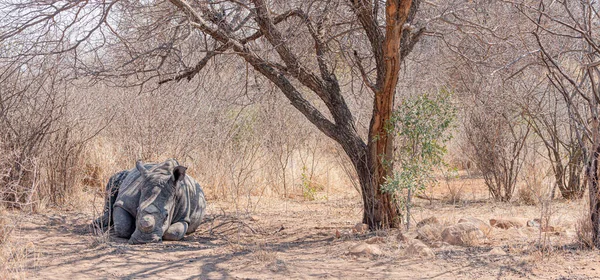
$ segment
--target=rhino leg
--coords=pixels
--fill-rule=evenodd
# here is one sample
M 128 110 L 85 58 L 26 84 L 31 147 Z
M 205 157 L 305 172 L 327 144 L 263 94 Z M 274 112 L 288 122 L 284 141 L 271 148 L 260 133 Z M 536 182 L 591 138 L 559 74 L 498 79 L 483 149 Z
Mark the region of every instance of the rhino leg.
M 130 238 L 134 231 L 136 227 L 135 222 L 135 218 L 125 210 L 119 207 L 114 207 L 113 214 L 113 219 L 115 232 L 118 237 L 125 238 Z
M 109 180 L 106 186 L 106 192 L 105 205 L 103 211 L 103 215 L 98 218 L 92 222 L 92 226 L 99 229 L 108 229 L 108 226 L 113 224 L 111 219 L 112 209 L 118 195 L 118 191 L 122 181 L 127 176 L 128 172 L 127 170 L 114 174 Z
M 171 224 L 167 230 L 163 235 L 163 240 L 173 241 L 177 241 L 183 239 L 188 227 L 188 224 L 185 222 L 176 222 L 178 223 Z

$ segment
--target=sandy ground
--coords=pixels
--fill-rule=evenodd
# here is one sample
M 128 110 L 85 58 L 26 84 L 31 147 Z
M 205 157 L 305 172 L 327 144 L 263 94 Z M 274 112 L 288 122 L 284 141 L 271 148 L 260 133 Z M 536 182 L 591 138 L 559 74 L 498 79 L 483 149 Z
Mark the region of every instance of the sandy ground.
M 213 202 L 209 205 L 207 222 L 195 233 L 186 237 L 183 241 L 141 245 L 127 245 L 126 240 L 111 236 L 101 236 L 93 234 L 88 226 L 92 218 L 92 213 L 70 212 L 57 212 L 19 216 L 21 223 L 12 241 L 29 248 L 21 269 L 9 277 L 29 279 L 303 279 L 324 278 L 347 279 L 600 279 L 600 252 L 579 249 L 576 242 L 575 223 L 583 211 L 583 202 L 553 202 L 549 209 L 551 224 L 560 228 L 558 235 L 542 235 L 536 228 L 508 229 L 494 229 L 488 235 L 488 241 L 478 246 L 464 247 L 445 245 L 433 249 L 436 255 L 435 259 L 420 259 L 406 254 L 405 245 L 396 239 L 398 230 L 363 233 L 355 233 L 351 230 L 361 216 L 361 204 L 356 194 L 334 195 L 314 201 L 298 201 L 252 198 L 241 205 L 222 202 Z M 413 212 L 414 222 L 433 215 L 446 224 L 454 224 L 461 217 L 472 216 L 485 220 L 501 217 L 520 217 L 532 219 L 540 216 L 541 207 L 494 203 L 487 201 L 475 201 L 452 204 L 438 200 L 432 201 L 418 200 Z M 383 237 L 378 245 L 383 254 L 367 257 L 349 255 L 349 248 L 375 236 Z M 495 248 L 501 248 L 507 255 L 493 255 L 488 252 Z M 404 234 L 410 237 L 416 236 L 414 227 Z

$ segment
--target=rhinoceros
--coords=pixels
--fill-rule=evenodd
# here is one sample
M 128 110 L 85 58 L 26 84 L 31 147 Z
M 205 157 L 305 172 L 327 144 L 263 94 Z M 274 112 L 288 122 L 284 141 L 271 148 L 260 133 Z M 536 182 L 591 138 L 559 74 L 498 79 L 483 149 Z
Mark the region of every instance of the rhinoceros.
M 182 240 L 185 234 L 193 233 L 200 225 L 206 208 L 206 200 L 202 189 L 195 179 L 186 174 L 187 167 L 181 166 L 175 159 L 169 159 L 161 163 L 151 164 L 145 164 L 141 161 L 137 161 L 135 168 L 118 172 L 111 177 L 106 187 L 108 196 L 106 202 L 103 215 L 93 222 L 95 227 L 108 228 L 109 224 L 114 225 L 114 230 L 117 236 L 129 239 L 129 244 L 138 244 L 154 242 L 159 242 L 163 240 Z

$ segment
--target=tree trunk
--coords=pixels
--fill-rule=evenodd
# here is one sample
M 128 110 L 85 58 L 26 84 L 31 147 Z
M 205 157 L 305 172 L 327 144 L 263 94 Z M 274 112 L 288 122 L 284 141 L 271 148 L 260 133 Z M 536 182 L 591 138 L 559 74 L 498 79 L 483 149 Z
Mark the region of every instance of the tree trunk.
M 599 187 L 600 173 L 599 167 L 600 167 L 600 124 L 598 119 L 594 118 L 591 123 L 592 131 L 592 147 L 589 161 L 587 171 L 589 190 L 590 215 L 592 226 L 592 240 L 595 247 L 600 249 L 600 191 Z
M 581 150 L 577 150 L 574 154 L 569 160 L 566 167 L 567 172 L 564 174 L 569 176 L 567 182 L 565 193 L 563 197 L 570 200 L 575 199 L 580 199 L 583 197 L 585 190 L 585 181 L 583 184 L 581 181 L 581 175 L 583 168 L 583 162 Z
M 361 165 L 356 167 L 360 182 L 363 195 L 362 196 L 364 206 L 363 217 L 363 223 L 368 224 L 370 229 L 393 228 L 399 227 L 400 223 L 400 210 L 397 204 L 393 199 L 391 193 L 383 193 L 380 186 L 384 183 L 389 172 L 374 172 L 373 166 L 381 166 L 381 163 L 373 162 L 379 160 L 368 157 L 371 164 Z
M 563 198 L 569 200 L 579 199 L 583 197 L 585 190 L 585 182 L 582 186 L 581 177 L 583 163 L 580 152 L 575 152 L 569 151 L 570 155 L 569 159 L 565 166 L 563 166 L 561 157 L 557 149 L 554 149 L 554 153 L 550 154 L 553 164 L 553 169 L 555 174 L 556 184 L 551 197 L 554 198 L 554 193 L 556 188 L 559 189 Z
M 344 137 L 345 141 L 337 141 L 340 143 L 351 160 L 359 178 L 363 203 L 363 223 L 367 224 L 371 230 L 386 228 L 397 228 L 401 224 L 400 215 L 401 211 L 397 204 L 390 193 L 385 193 L 381 191 L 381 186 L 385 181 L 386 177 L 391 173 L 391 169 L 385 169 L 381 168 L 382 164 L 380 157 L 371 157 L 369 152 L 374 148 L 372 146 L 377 142 L 370 142 L 372 145 L 365 145 L 358 135 L 348 137 Z M 376 172 L 376 170 L 382 170 L 386 172 Z
M 599 169 L 600 151 L 600 144 L 593 151 L 592 158 L 589 162 L 587 170 L 588 182 L 589 187 L 590 205 L 590 212 L 592 227 L 592 239 L 595 247 L 600 249 L 600 207 L 599 172 L 598 167 Z

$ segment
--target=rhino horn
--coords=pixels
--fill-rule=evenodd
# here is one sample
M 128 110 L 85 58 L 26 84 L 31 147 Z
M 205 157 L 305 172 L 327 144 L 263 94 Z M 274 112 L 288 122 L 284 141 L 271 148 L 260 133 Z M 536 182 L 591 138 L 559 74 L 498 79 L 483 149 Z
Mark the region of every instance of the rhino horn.
M 136 163 L 136 167 L 139 172 L 145 177 L 148 173 L 148 171 L 144 166 L 143 162 L 140 160 L 139 159 Z

